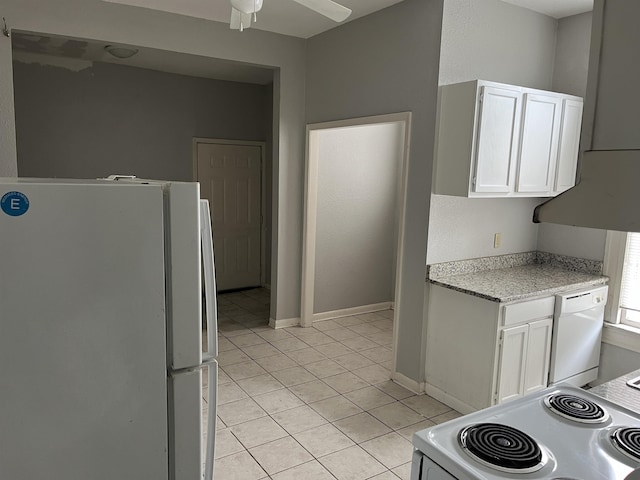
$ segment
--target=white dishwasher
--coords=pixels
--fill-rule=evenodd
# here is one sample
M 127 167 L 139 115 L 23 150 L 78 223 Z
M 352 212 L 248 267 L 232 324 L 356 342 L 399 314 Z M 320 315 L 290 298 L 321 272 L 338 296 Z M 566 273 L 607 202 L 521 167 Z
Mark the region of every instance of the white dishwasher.
M 552 339 L 549 384 L 553 385 L 563 382 L 578 386 L 583 386 L 597 378 L 599 362 L 604 312 L 607 297 L 608 287 L 604 286 L 592 289 L 570 292 L 556 296 Z

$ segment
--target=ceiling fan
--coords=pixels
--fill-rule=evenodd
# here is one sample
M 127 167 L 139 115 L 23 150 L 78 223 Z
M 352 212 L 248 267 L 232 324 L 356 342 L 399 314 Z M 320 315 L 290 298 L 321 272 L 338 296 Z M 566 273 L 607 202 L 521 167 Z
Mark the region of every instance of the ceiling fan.
M 242 31 L 243 30 L 250 27 L 252 20 L 255 22 L 257 12 L 260 11 L 263 5 L 263 0 L 230 0 L 232 8 L 230 28 Z M 337 3 L 331 0 L 292 0 L 318 13 L 327 17 L 336 22 L 341 22 L 350 16 L 352 10 Z

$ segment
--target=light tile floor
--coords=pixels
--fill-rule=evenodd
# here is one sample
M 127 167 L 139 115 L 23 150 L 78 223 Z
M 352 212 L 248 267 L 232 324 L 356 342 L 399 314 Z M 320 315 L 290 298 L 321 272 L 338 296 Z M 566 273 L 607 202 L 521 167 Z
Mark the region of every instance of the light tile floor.
M 218 428 L 216 442 L 215 480 L 256 480 L 263 479 L 286 480 L 322 480 L 409 479 L 412 453 L 411 436 L 416 431 L 460 415 L 427 395 L 417 395 L 390 381 L 392 330 L 392 311 L 385 311 L 316 322 L 312 328 L 294 327 L 276 330 L 269 328 L 269 292 L 263 288 L 219 295 L 219 345 Z

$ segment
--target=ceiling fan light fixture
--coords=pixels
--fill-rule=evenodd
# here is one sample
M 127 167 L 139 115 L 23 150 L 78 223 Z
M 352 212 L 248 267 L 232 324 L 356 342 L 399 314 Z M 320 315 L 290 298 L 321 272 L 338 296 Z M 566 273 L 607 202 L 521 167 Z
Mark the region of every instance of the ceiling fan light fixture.
M 109 53 L 109 54 L 117 58 L 122 59 L 126 59 L 131 57 L 138 53 L 138 49 L 127 47 L 112 45 L 108 45 L 103 48 Z
M 232 7 L 241 12 L 245 14 L 254 14 L 261 10 L 263 4 L 263 0 L 231 0 L 230 2 Z
M 261 10 L 263 4 L 263 0 L 230 0 L 231 7 L 231 13 L 230 28 L 236 30 L 242 31 L 251 26 L 251 21 L 256 21 L 256 13 Z M 351 15 L 352 10 L 331 0 L 291 0 L 318 13 L 325 16 L 338 23 L 347 19 Z

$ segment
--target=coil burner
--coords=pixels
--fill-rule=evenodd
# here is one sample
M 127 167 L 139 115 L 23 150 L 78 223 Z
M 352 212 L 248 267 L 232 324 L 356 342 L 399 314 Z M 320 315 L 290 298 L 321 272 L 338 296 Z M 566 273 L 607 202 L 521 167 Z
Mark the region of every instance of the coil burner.
M 609 418 L 609 414 L 604 409 L 594 402 L 576 395 L 566 394 L 554 394 L 544 398 L 544 404 L 554 413 L 570 420 L 582 423 L 593 424 L 598 424 L 606 422 Z
M 613 445 L 622 453 L 635 461 L 640 461 L 640 428 L 623 427 L 615 430 L 610 437 Z
M 458 434 L 458 440 L 463 450 L 476 460 L 485 465 L 500 471 L 512 473 L 527 473 L 534 472 L 542 468 L 547 463 L 547 457 L 534 439 L 522 431 L 506 425 L 491 423 L 479 423 L 463 428 Z

